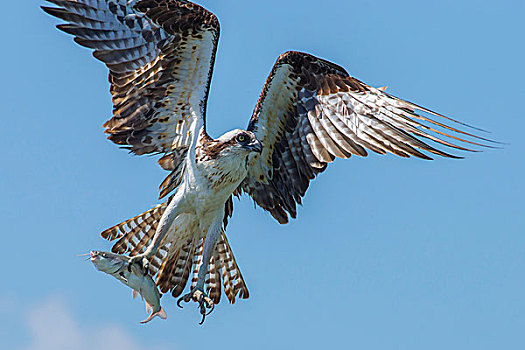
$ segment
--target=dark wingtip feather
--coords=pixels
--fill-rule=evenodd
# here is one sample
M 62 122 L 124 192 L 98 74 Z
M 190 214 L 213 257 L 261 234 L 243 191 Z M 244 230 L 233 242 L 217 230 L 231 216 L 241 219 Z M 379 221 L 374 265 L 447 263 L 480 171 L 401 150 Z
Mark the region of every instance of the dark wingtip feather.
M 457 120 L 446 116 L 428 109 L 426 108 L 411 102 L 408 103 L 417 109 L 425 112 L 448 120 L 463 126 L 479 131 L 487 133 L 491 133 L 490 132 L 481 128 L 473 126 L 463 122 Z M 394 96 L 384 92 L 387 95 L 391 97 L 395 98 Z
M 405 104 L 407 106 L 405 108 L 401 107 L 401 109 L 408 113 L 413 117 L 417 119 L 423 120 L 430 123 L 451 131 L 461 134 L 469 136 L 476 139 L 481 140 L 488 142 L 497 144 L 501 144 L 500 142 L 463 131 L 450 126 L 439 122 L 435 120 L 416 113 L 415 114 L 415 110 L 421 111 L 431 115 L 439 117 L 460 125 L 482 132 L 489 133 L 489 132 L 485 130 L 459 121 L 416 104 L 412 102 L 406 101 L 385 92 L 381 93 L 397 101 Z M 443 135 L 460 140 L 460 141 L 469 143 L 484 147 L 488 147 L 486 145 L 460 139 L 447 134 L 441 133 Z M 432 129 L 430 130 L 437 132 L 436 130 Z
M 61 8 L 50 7 L 46 6 L 41 6 L 41 9 L 48 14 L 61 19 L 66 19 L 65 16 L 67 16 L 68 12 L 65 10 Z
M 76 30 L 79 28 L 75 26 L 70 24 L 60 24 L 56 26 L 57 29 L 71 35 L 77 35 Z
M 56 8 L 45 6 L 40 6 L 41 9 L 48 14 L 53 15 L 52 11 L 56 9 Z

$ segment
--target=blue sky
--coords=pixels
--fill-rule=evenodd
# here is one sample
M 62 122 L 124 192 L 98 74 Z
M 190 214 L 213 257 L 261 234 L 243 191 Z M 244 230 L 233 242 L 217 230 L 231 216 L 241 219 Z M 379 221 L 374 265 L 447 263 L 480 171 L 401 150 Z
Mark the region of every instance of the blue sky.
M 290 49 L 306 51 L 337 62 L 358 78 L 374 86 L 388 85 L 390 93 L 491 131 L 490 137 L 509 143 L 504 149 L 469 155 L 461 161 L 439 159 L 433 162 L 384 156 L 337 161 L 312 184 L 296 221 L 286 226 L 280 226 L 247 198 L 235 202 L 235 214 L 227 233 L 250 290 L 251 299 L 230 305 L 223 301 L 201 327 L 197 309 L 189 305 L 180 311 L 171 297 L 162 298 L 169 319 L 140 325 L 145 316 L 143 303 L 132 300 L 130 290 L 94 269 L 92 265 L 76 255 L 95 249 L 109 249 L 110 245 L 99 237 L 99 232 L 156 204 L 157 188 L 164 175 L 152 157 L 132 157 L 105 139 L 101 125 L 112 113 L 105 67 L 53 26 L 59 22 L 40 12 L 41 1 L 26 0 L 3 3 L 3 47 L 0 115 L 2 119 L 0 197 L 4 264 L 0 294 L 0 338 L 6 349 L 72 349 L 151 348 L 188 349 L 196 346 L 237 349 L 299 348 L 412 349 L 523 349 L 525 321 L 524 148 L 523 144 L 525 88 L 524 1 L 299 1 L 208 0 L 199 2 L 219 16 L 222 31 L 208 107 L 208 128 L 213 137 L 233 128 L 246 126 L 267 74 L 279 54 Z

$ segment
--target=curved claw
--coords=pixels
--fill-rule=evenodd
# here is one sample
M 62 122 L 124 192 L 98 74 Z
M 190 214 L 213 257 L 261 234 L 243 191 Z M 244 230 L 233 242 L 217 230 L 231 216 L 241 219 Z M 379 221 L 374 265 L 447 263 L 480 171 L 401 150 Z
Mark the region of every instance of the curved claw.
M 202 321 L 198 324 L 202 325 L 204 323 L 206 316 L 208 316 L 214 309 L 215 305 L 212 301 L 211 304 L 206 298 L 204 294 L 201 294 L 199 304 L 200 312 L 202 316 Z M 206 310 L 209 309 L 208 311 Z
M 204 304 L 205 300 L 204 302 L 204 294 L 201 294 L 198 301 L 199 305 L 198 303 L 198 306 L 202 311 L 203 305 L 205 308 Z
M 177 301 L 177 303 L 176 303 L 178 307 L 182 309 L 183 307 L 181 304 L 182 300 L 183 302 L 184 300 L 183 301 L 184 297 L 180 297 Z
M 190 293 L 185 295 L 181 297 L 177 300 L 177 305 L 179 308 L 183 308 L 183 305 L 182 307 L 181 302 L 188 302 L 192 299 L 193 293 L 194 292 L 190 292 Z
M 134 256 L 130 258 L 128 268 L 129 271 L 131 271 L 131 265 L 136 264 L 140 266 L 143 270 L 144 275 L 148 275 L 149 273 L 149 261 L 147 257 L 143 254 L 139 254 Z
M 199 310 L 202 316 L 202 319 L 200 323 L 198 323 L 202 325 L 204 322 L 206 317 L 213 311 L 215 306 L 212 300 L 201 290 L 196 288 L 189 293 L 181 297 L 177 301 L 177 306 L 183 309 L 182 302 L 189 302 L 193 300 L 197 301 Z
M 205 318 L 207 314 L 202 314 L 202 319 L 200 323 L 199 321 L 199 325 L 202 325 L 204 323 L 205 319 Z
M 212 304 L 209 311 L 204 315 L 207 316 L 214 310 L 215 304 Z
M 206 316 L 208 316 L 214 309 L 215 305 L 212 303 L 209 309 L 211 309 L 210 310 L 206 312 L 207 307 L 208 303 L 206 301 L 206 305 L 203 303 L 200 308 L 201 316 L 202 314 L 202 319 L 199 325 L 201 325 L 204 323 Z

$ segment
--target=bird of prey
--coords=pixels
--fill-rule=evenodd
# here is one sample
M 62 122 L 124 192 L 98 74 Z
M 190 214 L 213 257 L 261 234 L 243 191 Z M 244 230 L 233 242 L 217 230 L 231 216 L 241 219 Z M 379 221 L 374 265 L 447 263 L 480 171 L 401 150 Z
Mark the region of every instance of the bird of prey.
M 110 140 L 137 155 L 160 154 L 159 165 L 170 173 L 160 186 L 160 198 L 168 198 L 165 202 L 102 233 L 103 238 L 115 241 L 112 252 L 131 255 L 134 262 L 144 264 L 162 292 L 179 297 L 183 292 L 192 273 L 190 292 L 179 298 L 178 302 L 198 301 L 203 318 L 220 301 L 222 290 L 232 304 L 237 298 L 248 298 L 249 293 L 225 235 L 226 224 L 233 211 L 232 196 L 248 195 L 282 225 L 294 217 L 311 180 L 326 169 L 335 158 L 349 158 L 353 155 L 365 157 L 371 151 L 380 154 L 391 153 L 401 157 L 416 157 L 429 160 L 432 154 L 452 158 L 459 158 L 442 150 L 444 146 L 463 151 L 471 151 L 473 146 L 483 146 L 485 139 L 465 131 L 467 125 L 386 93 L 383 88 L 374 88 L 349 75 L 345 69 L 333 63 L 306 53 L 290 51 L 279 56 L 264 86 L 246 130 L 233 130 L 215 139 L 206 132 L 206 107 L 220 30 L 216 16 L 199 5 L 182 0 L 47 0 L 57 7 L 43 7 L 44 11 L 65 21 L 57 28 L 74 36 L 77 43 L 93 50 L 94 57 L 106 64 L 109 70 L 110 89 L 114 105 L 113 117 L 103 125 Z

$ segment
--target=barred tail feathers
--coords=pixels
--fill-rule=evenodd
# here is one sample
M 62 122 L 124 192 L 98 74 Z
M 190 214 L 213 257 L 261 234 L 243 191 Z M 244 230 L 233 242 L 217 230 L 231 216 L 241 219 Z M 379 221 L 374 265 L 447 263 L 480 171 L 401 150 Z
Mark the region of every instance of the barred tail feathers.
M 162 293 L 169 293 L 171 290 L 171 294 L 175 297 L 179 296 L 183 291 L 187 283 L 192 265 L 195 248 L 194 239 L 188 239 L 180 248 L 170 253 L 168 258 L 163 263 L 157 277 L 157 283 Z
M 222 230 L 220 239 L 217 245 L 216 251 L 218 255 L 221 264 L 220 269 L 222 275 L 225 294 L 230 302 L 234 305 L 237 294 L 240 299 L 249 299 L 249 293 L 241 272 L 234 257 L 233 252 L 226 237 L 224 230 Z
M 126 236 L 130 238 L 136 235 L 140 231 L 145 230 L 149 224 L 149 226 L 156 226 L 167 206 L 167 202 L 165 202 L 156 206 L 149 210 L 132 218 L 107 229 L 102 232 L 101 235 L 105 240 L 111 241 L 123 238 Z
M 219 304 L 222 291 L 222 286 L 224 286 L 224 292 L 230 303 L 234 304 L 236 300 L 237 296 L 242 299 L 247 299 L 249 296 L 249 292 L 245 283 L 241 272 L 236 262 L 231 248 L 227 240 L 224 230 L 222 228 L 220 238 L 210 261 L 205 280 L 205 288 L 208 295 L 214 302 L 215 304 Z M 194 262 L 194 266 L 191 289 L 195 287 L 197 283 L 199 270 L 202 264 L 202 242 L 198 252 L 195 257 Z
M 109 241 L 117 240 L 111 249 L 112 253 L 123 254 L 129 253 L 130 257 L 144 252 L 153 239 L 158 224 L 169 202 L 165 202 L 156 206 L 145 212 L 103 231 L 100 236 Z M 149 273 L 153 276 L 158 272 L 170 249 L 170 243 L 160 247 L 160 248 L 155 256 L 150 259 L 150 269 Z
M 202 251 L 204 240 L 201 235 L 193 235 L 193 237 L 177 244 L 169 243 L 162 246 L 154 257 L 150 259 L 150 275 L 157 276 L 156 282 L 161 292 L 166 293 L 171 292 L 174 298 L 182 294 L 188 281 L 190 273 L 193 267 L 192 288 L 196 285 L 198 277 L 198 271 L 202 263 Z M 216 305 L 220 302 L 223 287 L 227 298 L 233 305 L 237 296 L 242 299 L 248 299 L 249 293 L 223 229 L 221 235 L 209 265 L 205 280 L 205 290 Z M 139 215 L 112 227 L 102 232 L 101 236 L 110 241 L 117 240 L 112 249 L 113 253 L 136 255 L 144 252 L 154 236 L 158 223 L 167 206 L 167 201 Z

